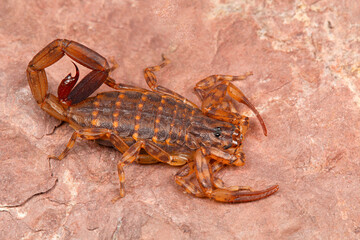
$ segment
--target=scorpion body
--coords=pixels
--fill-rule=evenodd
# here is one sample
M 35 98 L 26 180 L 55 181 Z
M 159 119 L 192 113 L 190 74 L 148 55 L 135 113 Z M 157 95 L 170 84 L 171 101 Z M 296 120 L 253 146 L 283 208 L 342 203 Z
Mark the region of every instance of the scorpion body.
M 215 137 L 215 133 L 220 134 L 220 127 L 222 135 L 226 133 L 231 136 L 235 129 L 233 124 L 210 118 L 205 115 L 197 108 L 195 108 L 191 105 L 167 95 L 161 95 L 155 92 L 145 91 L 120 90 L 115 92 L 107 92 L 99 94 L 95 97 L 89 98 L 79 104 L 69 107 L 67 115 L 70 121 L 79 125 L 83 128 L 92 128 L 109 129 L 118 133 L 118 136 L 124 140 L 128 145 L 132 145 L 139 139 L 152 141 L 168 153 L 179 153 L 188 154 L 200 147 L 197 142 L 207 143 L 214 145 L 221 136 Z M 228 142 L 225 148 L 231 147 L 233 143 L 230 138 L 225 138 Z M 218 126 L 215 130 L 213 126 Z
M 278 184 L 261 191 L 253 191 L 250 187 L 242 186 L 234 186 L 228 187 L 214 174 L 228 165 L 241 166 L 245 163 L 245 155 L 242 151 L 242 143 L 249 124 L 249 118 L 237 113 L 231 99 L 245 104 L 257 115 L 266 136 L 266 127 L 260 115 L 242 92 L 233 85 L 231 81 L 244 79 L 252 73 L 241 76 L 214 75 L 204 79 L 194 87 L 203 103 L 200 108 L 180 95 L 158 84 L 154 73 L 166 65 L 169 61 L 163 57 L 163 62 L 157 66 L 146 68 L 144 72 L 145 78 L 152 91 L 115 82 L 108 74 L 115 68 L 110 68 L 105 58 L 87 47 L 73 41 L 57 39 L 41 50 L 30 62 L 27 71 L 28 81 L 34 97 L 40 107 L 54 117 L 67 122 L 75 130 L 64 151 L 58 156 L 50 157 L 59 160 L 63 159 L 72 147 L 78 137 L 90 140 L 95 140 L 112 145 L 123 154 L 118 163 L 118 173 L 120 185 L 120 197 L 125 196 L 124 187 L 125 176 L 123 167 L 135 161 L 144 164 L 160 162 L 175 166 L 183 166 L 175 176 L 175 181 L 187 192 L 198 197 L 205 197 L 224 202 L 244 202 L 257 200 L 268 196 L 278 191 Z M 47 81 L 46 74 L 44 69 L 59 60 L 65 54 L 77 62 L 93 70 L 75 86 L 79 76 L 79 72 L 76 66 L 76 76 L 65 76 L 58 89 L 58 98 L 47 91 Z M 88 97 L 103 83 L 116 90 L 99 94 L 94 97 Z M 197 183 L 192 181 L 195 176 Z

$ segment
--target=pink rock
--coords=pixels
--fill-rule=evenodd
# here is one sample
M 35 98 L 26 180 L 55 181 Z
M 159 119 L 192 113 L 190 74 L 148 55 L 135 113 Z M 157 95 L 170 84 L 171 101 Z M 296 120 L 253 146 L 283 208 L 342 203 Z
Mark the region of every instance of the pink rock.
M 0 239 L 264 239 L 360 239 L 360 114 L 360 47 L 359 40 L 360 2 L 355 0 L 344 1 L 340 4 L 334 1 L 250 1 L 242 3 L 238 1 L 96 1 L 80 2 L 55 0 L 51 1 L 5 1 L 0 8 L 0 52 L 0 133 L 2 141 L 0 148 Z M 241 106 L 239 110 L 252 118 L 244 149 L 248 159 L 245 166 L 227 169 L 219 174 L 228 185 L 248 185 L 258 190 L 278 182 L 280 189 L 275 195 L 257 202 L 242 204 L 224 204 L 205 199 L 198 199 L 184 193 L 172 180 L 177 168 L 160 164 L 146 166 L 135 164 L 126 167 L 126 197 L 113 204 L 112 200 L 119 190 L 116 166 L 120 153 L 92 142 L 79 140 L 66 158 L 61 161 L 48 160 L 47 155 L 59 154 L 63 150 L 73 131 L 66 123 L 58 127 L 60 122 L 41 110 L 32 97 L 25 75 L 26 65 L 40 49 L 56 38 L 67 38 L 83 43 L 109 59 L 113 57 L 120 66 L 111 76 L 118 81 L 146 88 L 142 69 L 160 62 L 162 52 L 172 60 L 171 64 L 158 73 L 160 83 L 199 104 L 192 90 L 195 82 L 213 74 L 228 74 L 237 75 L 253 70 L 253 76 L 236 84 L 260 111 L 268 127 L 268 137 L 263 137 L 260 125 L 248 108 Z M 60 80 L 74 69 L 70 60 L 65 58 L 48 69 L 49 91 L 55 93 Z M 98 91 L 110 90 L 105 86 Z

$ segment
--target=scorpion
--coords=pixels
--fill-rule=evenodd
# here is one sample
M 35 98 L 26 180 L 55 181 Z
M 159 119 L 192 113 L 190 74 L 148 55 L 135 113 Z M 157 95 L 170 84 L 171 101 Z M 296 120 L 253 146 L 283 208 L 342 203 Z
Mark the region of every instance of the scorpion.
M 26 72 L 32 94 L 40 108 L 55 118 L 68 123 L 75 130 L 61 155 L 50 157 L 61 161 L 74 145 L 77 138 L 96 141 L 112 146 L 122 153 L 117 165 L 117 170 L 120 186 L 120 191 L 115 200 L 125 196 L 125 179 L 124 166 L 136 162 L 142 164 L 163 163 L 181 167 L 174 177 L 175 182 L 188 193 L 196 197 L 209 198 L 219 202 L 234 203 L 255 201 L 269 196 L 278 191 L 279 185 L 274 185 L 263 190 L 255 191 L 249 186 L 226 186 L 222 180 L 214 175 L 227 166 L 241 166 L 245 164 L 245 155 L 242 150 L 244 136 L 249 126 L 249 118 L 240 114 L 236 111 L 234 100 L 249 107 L 259 120 L 266 137 L 267 133 L 265 124 L 259 113 L 246 97 L 232 82 L 236 80 L 242 80 L 253 74 L 249 72 L 239 76 L 223 75 L 212 75 L 198 82 L 194 88 L 201 102 L 201 107 L 173 91 L 158 84 L 155 73 L 170 62 L 164 55 L 161 64 L 144 69 L 144 77 L 150 90 L 116 82 L 109 75 L 117 67 L 115 62 L 111 68 L 106 59 L 94 50 L 74 41 L 57 38 L 36 54 L 29 63 Z M 58 97 L 48 92 L 48 84 L 45 69 L 59 60 L 65 55 L 91 70 L 77 85 L 80 71 L 73 61 L 76 71 L 75 76 L 68 74 L 61 82 L 58 88 Z M 100 93 L 93 97 L 89 97 L 104 83 L 114 90 Z

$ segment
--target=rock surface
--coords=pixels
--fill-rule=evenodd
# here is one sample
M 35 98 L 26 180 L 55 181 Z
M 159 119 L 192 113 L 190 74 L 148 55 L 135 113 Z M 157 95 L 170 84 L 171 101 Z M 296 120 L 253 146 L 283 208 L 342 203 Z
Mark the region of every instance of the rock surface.
M 0 7 L 1 22 L 0 27 L 0 133 L 2 141 L 0 149 L 0 239 L 332 239 L 360 239 L 360 1 L 346 0 L 339 3 L 330 0 L 260 1 L 215 0 L 209 1 L 162 0 L 158 1 L 19 1 L 4 1 Z M 79 140 L 66 158 L 60 162 L 46 159 L 48 155 L 60 153 L 73 132 L 71 128 L 43 112 L 34 101 L 27 83 L 25 72 L 27 64 L 40 49 L 56 38 L 65 38 L 78 41 L 97 51 L 109 59 L 113 58 L 120 66 L 112 75 L 117 81 L 147 88 L 142 75 L 143 68 L 159 63 L 163 52 L 173 62 L 158 74 L 161 84 L 199 104 L 192 90 L 196 81 L 213 74 L 227 74 L 238 75 L 251 70 L 255 74 L 246 80 L 236 83 L 260 111 L 268 127 L 268 137 L 263 137 L 260 125 L 249 109 L 241 106 L 240 111 L 252 118 L 244 149 L 248 162 L 244 167 L 227 169 L 220 174 L 226 183 L 246 185 L 259 189 L 275 183 L 280 185 L 279 192 L 265 200 L 244 204 L 222 204 L 206 199 L 198 199 L 183 193 L 173 180 L 176 168 L 161 164 L 146 166 L 135 164 L 126 167 L 127 196 L 113 204 L 111 200 L 118 192 L 116 162 L 120 153 L 92 142 Z M 55 93 L 60 80 L 74 68 L 69 59 L 65 58 L 47 70 L 50 91 Z M 104 86 L 101 91 L 110 89 Z

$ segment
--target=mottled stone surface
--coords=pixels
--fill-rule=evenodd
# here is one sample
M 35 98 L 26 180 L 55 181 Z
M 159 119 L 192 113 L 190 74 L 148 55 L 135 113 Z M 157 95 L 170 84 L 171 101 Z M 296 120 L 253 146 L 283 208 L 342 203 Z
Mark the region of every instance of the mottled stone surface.
M 2 141 L 0 147 L 0 239 L 270 239 L 360 239 L 360 4 L 358 0 L 332 1 L 299 0 L 293 1 L 228 1 L 224 0 L 200 1 L 131 1 L 25 1 L 2 1 L 0 8 L 0 133 Z M 34 101 L 27 83 L 25 72 L 27 64 L 40 49 L 57 37 L 79 41 L 109 58 L 113 57 L 120 66 L 112 75 L 117 81 L 145 87 L 141 69 L 159 62 L 164 52 L 173 62 L 158 74 L 161 83 L 199 104 L 192 90 L 196 81 L 212 74 L 240 74 L 251 70 L 255 74 L 246 80 L 236 83 L 260 111 L 268 127 L 268 137 L 264 137 L 257 121 L 248 109 L 241 106 L 240 110 L 252 118 L 244 149 L 248 159 L 244 167 L 227 169 L 220 174 L 226 183 L 246 185 L 259 189 L 275 183 L 280 184 L 280 192 L 266 199 L 248 204 L 222 204 L 184 194 L 172 178 L 177 169 L 166 165 L 143 166 L 135 164 L 126 167 L 127 196 L 114 204 L 110 201 L 118 192 L 116 161 L 121 155 L 114 150 L 86 141 L 79 140 L 66 158 L 60 162 L 47 159 L 48 154 L 60 154 L 73 131 L 66 123 L 58 127 L 60 122 L 44 113 Z M 68 58 L 47 69 L 51 93 L 55 93 L 59 81 L 74 68 Z

